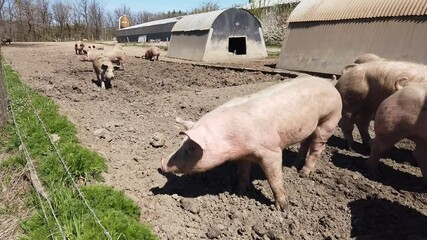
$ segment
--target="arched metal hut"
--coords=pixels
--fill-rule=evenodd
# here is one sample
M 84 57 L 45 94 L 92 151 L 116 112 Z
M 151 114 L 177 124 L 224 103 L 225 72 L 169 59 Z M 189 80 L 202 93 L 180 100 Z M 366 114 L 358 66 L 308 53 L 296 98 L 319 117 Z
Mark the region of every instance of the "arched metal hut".
M 426 42 L 427 32 L 427 0 L 304 0 L 297 6 L 288 19 L 289 25 L 281 51 L 280 57 L 277 67 L 283 69 L 323 73 L 340 74 L 343 67 L 352 62 L 362 53 L 373 53 L 385 58 L 417 62 L 427 64 L 427 46 Z
M 172 36 L 167 55 L 169 57 L 200 61 L 212 62 L 226 60 L 239 59 L 262 58 L 267 56 L 267 52 L 262 34 L 261 24 L 254 15 L 243 9 L 232 8 L 221 10 L 198 14 L 183 16 L 175 25 L 172 30 Z
M 171 30 L 178 20 L 179 19 L 175 17 L 171 18 L 154 21 L 144 23 L 135 25 L 117 30 L 116 34 L 118 42 L 122 43 L 129 42 L 148 42 L 152 40 L 169 41 L 171 37 Z

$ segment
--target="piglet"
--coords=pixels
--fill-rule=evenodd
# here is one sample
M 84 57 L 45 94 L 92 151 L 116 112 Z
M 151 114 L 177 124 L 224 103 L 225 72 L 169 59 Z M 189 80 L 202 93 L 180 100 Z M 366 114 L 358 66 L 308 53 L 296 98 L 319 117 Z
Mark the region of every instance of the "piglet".
M 396 143 L 402 139 L 407 138 L 414 141 L 416 145 L 413 155 L 421 169 L 425 185 L 427 182 L 427 95 L 427 81 L 420 83 L 414 83 L 398 91 L 387 98 L 380 104 L 375 117 L 375 137 L 372 141 L 372 147 L 370 156 L 366 164 L 371 173 L 377 175 L 377 165 L 382 154 L 391 149 Z
M 303 77 L 275 85 L 254 94 L 234 99 L 218 107 L 205 115 L 196 122 L 187 121 L 177 118 L 177 122 L 181 123 L 187 130 L 180 133 L 185 136 L 180 148 L 168 157 L 161 159 L 161 168 L 164 173 L 188 173 L 203 172 L 213 168 L 227 161 L 238 161 L 239 183 L 238 192 L 245 192 L 250 182 L 250 173 L 251 163 L 258 163 L 264 171 L 270 186 L 274 194 L 276 207 L 284 211 L 288 208 L 288 199 L 285 193 L 282 172 L 282 150 L 291 145 L 301 142 L 301 146 L 297 160 L 297 165 L 302 166 L 309 150 L 309 156 L 301 170 L 301 175 L 307 175 L 314 170 L 315 164 L 325 147 L 325 143 L 333 133 L 341 116 L 341 109 L 342 105 L 340 95 L 331 83 L 327 80 L 315 77 Z

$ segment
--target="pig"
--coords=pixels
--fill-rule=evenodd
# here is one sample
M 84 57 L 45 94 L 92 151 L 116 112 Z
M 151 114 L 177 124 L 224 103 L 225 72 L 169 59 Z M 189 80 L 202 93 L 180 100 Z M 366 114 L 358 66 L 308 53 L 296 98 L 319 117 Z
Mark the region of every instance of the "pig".
M 154 61 L 157 60 L 157 61 L 159 60 L 160 52 L 160 48 L 156 47 L 149 47 L 151 48 L 147 49 L 144 55 L 144 58 L 147 59 Z
M 82 61 L 88 61 L 93 62 L 98 56 L 103 55 L 110 59 L 111 62 L 120 65 L 118 66 L 124 70 L 124 62 L 126 58 L 126 56 L 122 50 L 114 48 L 114 49 L 109 50 L 105 51 L 89 49 L 88 50 L 84 50 L 84 57 L 79 60 Z
M 75 44 L 75 49 L 76 55 L 78 54 L 82 54 L 84 49 L 85 45 L 82 41 L 77 41 Z
M 106 87 L 106 83 L 110 86 L 111 86 L 111 82 L 114 78 L 114 70 L 113 65 L 109 58 L 103 55 L 99 55 L 93 62 L 93 66 L 97 79 L 98 82 L 104 90 Z
M 371 138 L 368 131 L 370 122 L 373 118 L 375 112 L 382 101 L 398 90 L 414 82 L 421 82 L 427 80 L 427 66 L 420 64 L 396 61 L 371 61 L 355 66 L 343 74 L 338 80 L 336 87 L 340 93 L 343 101 L 343 107 L 342 118 L 339 124 L 346 140 L 348 149 L 352 149 L 353 141 L 352 133 L 355 123 L 360 133 L 363 144 L 366 149 L 370 149 L 370 142 Z
M 369 159 L 367 160 L 366 164 L 371 173 L 377 175 L 377 165 L 382 154 L 389 150 L 400 140 L 406 138 L 414 141 L 416 145 L 413 155 L 421 169 L 423 177 L 424 184 L 427 184 L 427 133 L 426 129 L 427 125 L 427 82 L 422 82 L 418 83 L 414 83 L 396 92 L 387 98 L 380 104 L 375 117 L 375 137 L 372 141 L 372 147 Z
M 360 55 L 359 55 L 353 63 L 346 66 L 344 68 L 342 71 L 342 75 L 355 66 L 359 65 L 360 64 L 368 62 L 385 61 L 385 59 L 378 56 L 378 55 L 370 53 L 364 53 Z
M 356 64 L 360 64 L 368 62 L 384 61 L 385 59 L 378 56 L 378 55 L 371 53 L 364 53 L 360 55 L 359 55 L 357 59 L 353 62 Z
M 5 38 L 1 39 L 2 44 L 6 45 L 8 42 L 10 46 L 10 43 L 11 45 L 12 39 L 11 38 Z
M 300 171 L 303 177 L 314 171 L 315 164 L 325 147 L 325 143 L 333 133 L 341 116 L 342 103 L 339 93 L 329 81 L 316 77 L 303 77 L 275 85 L 254 94 L 234 99 L 218 107 L 200 118 L 197 122 L 187 121 L 177 118 L 177 122 L 182 124 L 187 130 L 180 135 L 186 135 L 179 149 L 166 158 L 161 158 L 161 172 L 166 173 L 190 173 L 203 172 L 213 168 L 227 161 L 238 161 L 239 183 L 238 192 L 242 193 L 246 191 L 250 181 L 250 170 L 252 162 L 257 163 L 261 166 L 264 172 L 275 197 L 275 206 L 282 211 L 286 211 L 288 207 L 288 199 L 285 192 L 282 174 L 282 150 L 289 146 L 300 142 L 301 145 L 296 163 L 299 168 L 304 165 Z M 308 158 L 304 163 L 309 149 L 310 151 Z

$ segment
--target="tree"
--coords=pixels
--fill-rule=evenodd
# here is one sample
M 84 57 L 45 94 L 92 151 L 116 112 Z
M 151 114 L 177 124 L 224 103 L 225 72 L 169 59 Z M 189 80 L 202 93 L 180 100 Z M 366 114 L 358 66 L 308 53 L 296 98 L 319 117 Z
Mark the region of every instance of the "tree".
M 58 35 L 61 39 L 71 38 L 70 25 L 71 13 L 73 9 L 72 9 L 70 4 L 65 1 L 67 0 L 58 0 L 52 5 L 53 11 L 53 18 L 59 26 L 59 30 Z
M 194 14 L 208 12 L 218 10 L 220 9 L 218 2 L 208 1 L 209 2 L 204 2 L 200 5 L 192 10 L 192 14 L 193 12 Z

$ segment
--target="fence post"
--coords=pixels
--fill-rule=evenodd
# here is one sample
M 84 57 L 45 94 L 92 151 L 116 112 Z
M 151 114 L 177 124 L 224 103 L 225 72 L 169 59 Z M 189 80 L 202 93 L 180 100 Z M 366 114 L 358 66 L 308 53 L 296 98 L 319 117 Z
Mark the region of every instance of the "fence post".
M 0 45 L 0 129 L 3 129 L 5 126 L 7 122 L 8 112 L 8 103 L 7 98 L 6 87 L 5 83 L 6 79 L 4 79 L 3 66 L 3 61 L 1 47 Z

